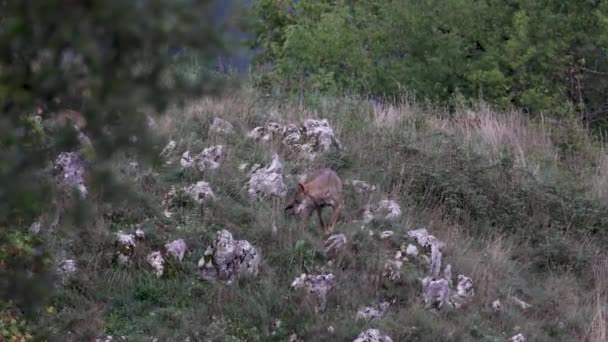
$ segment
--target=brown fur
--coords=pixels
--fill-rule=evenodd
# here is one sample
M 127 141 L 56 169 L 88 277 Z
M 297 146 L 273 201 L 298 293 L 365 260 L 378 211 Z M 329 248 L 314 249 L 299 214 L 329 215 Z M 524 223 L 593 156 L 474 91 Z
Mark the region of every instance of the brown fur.
M 317 212 L 319 219 L 321 232 L 332 232 L 334 228 L 343 205 L 342 183 L 339 177 L 333 170 L 324 168 L 317 170 L 308 174 L 304 179 L 299 182 L 294 195 L 289 201 L 285 210 L 292 214 L 301 214 L 307 223 L 313 210 Z M 322 209 L 327 206 L 332 207 L 333 211 L 329 225 L 326 227 L 322 218 Z

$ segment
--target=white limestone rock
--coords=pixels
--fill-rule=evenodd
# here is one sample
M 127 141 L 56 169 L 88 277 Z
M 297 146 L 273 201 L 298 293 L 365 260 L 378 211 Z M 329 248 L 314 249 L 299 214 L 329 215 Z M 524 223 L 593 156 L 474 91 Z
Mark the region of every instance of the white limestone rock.
M 523 334 L 519 333 L 519 334 L 513 336 L 508 340 L 511 342 L 526 342 L 527 340 L 525 336 Z
M 261 256 L 259 250 L 251 245 L 247 240 L 235 240 L 230 232 L 226 230 L 222 230 L 217 232 L 216 238 L 199 261 L 198 265 L 200 278 L 209 281 L 224 281 L 230 284 L 237 279 L 250 276 L 254 277 L 258 275 L 261 262 Z
M 447 280 L 443 279 L 438 279 L 436 280 L 431 277 L 427 277 L 422 280 L 423 292 L 423 297 L 425 304 L 427 307 L 435 305 L 439 308 L 443 307 L 445 305 L 449 305 L 450 297 L 450 290 L 449 285 Z
M 335 284 L 335 276 L 331 273 L 312 275 L 308 275 L 304 273 L 295 278 L 290 287 L 295 290 L 300 289 L 304 289 L 308 295 L 316 298 L 319 302 L 316 308 L 318 310 L 325 310 L 328 293 L 332 290 Z
M 155 251 L 150 253 L 149 253 L 146 258 L 146 259 L 149 264 L 153 269 L 154 274 L 158 277 L 162 276 L 164 272 L 164 267 L 165 261 L 160 251 Z
M 169 255 L 175 258 L 179 261 L 181 262 L 187 250 L 186 242 L 182 239 L 178 239 L 171 242 L 167 243 L 164 245 L 167 255 Z
M 274 154 L 270 165 L 264 168 L 259 168 L 253 172 L 248 182 L 248 192 L 251 199 L 259 199 L 271 196 L 284 198 L 287 192 L 287 188 L 283 180 L 283 168 L 282 164 L 279 160 L 278 154 Z

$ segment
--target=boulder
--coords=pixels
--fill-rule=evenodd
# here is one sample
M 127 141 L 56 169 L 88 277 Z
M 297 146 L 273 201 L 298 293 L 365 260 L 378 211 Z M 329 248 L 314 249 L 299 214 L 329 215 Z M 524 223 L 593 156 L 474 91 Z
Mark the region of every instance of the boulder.
M 327 295 L 335 285 L 335 276 L 331 273 L 312 275 L 308 275 L 304 273 L 295 278 L 290 287 L 293 289 L 304 289 L 309 296 L 313 296 L 319 303 L 316 308 L 318 310 L 324 310 L 326 306 Z
M 282 164 L 279 160 L 278 154 L 274 154 L 270 165 L 266 167 L 257 169 L 252 173 L 248 183 L 248 193 L 252 199 L 258 199 L 271 196 L 281 197 L 285 197 L 287 192 L 287 188 L 283 180 L 283 168 Z
M 167 255 L 169 255 L 175 258 L 181 262 L 182 261 L 184 256 L 187 249 L 186 243 L 183 239 L 180 239 L 167 243 L 164 245 Z
M 358 337 L 352 342 L 393 342 L 393 340 L 388 336 L 379 330 L 377 329 L 369 329 L 359 334 Z
M 261 256 L 259 251 L 246 240 L 235 240 L 230 232 L 226 230 L 218 231 L 216 238 L 210 247 L 208 247 L 204 255 L 199 261 L 198 265 L 200 278 L 209 281 L 224 281 L 228 283 L 243 277 L 258 275 L 261 262 Z
M 423 297 L 426 307 L 435 305 L 439 308 L 445 305 L 449 305 L 450 297 L 450 290 L 449 285 L 447 280 L 441 278 L 436 280 L 431 277 L 427 277 L 422 280 L 423 290 Z

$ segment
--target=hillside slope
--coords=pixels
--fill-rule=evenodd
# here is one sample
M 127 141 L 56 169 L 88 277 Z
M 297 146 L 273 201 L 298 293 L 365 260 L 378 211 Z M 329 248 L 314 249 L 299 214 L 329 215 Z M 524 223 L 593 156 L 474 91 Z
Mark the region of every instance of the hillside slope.
M 185 110 L 172 110 L 154 127 L 176 146 L 163 155 L 164 165 L 148 165 L 129 154 L 116 159 L 112 168 L 129 189 L 121 205 L 98 205 L 86 232 L 44 232 L 55 246 L 57 261 L 74 260 L 77 269 L 60 284 L 48 311 L 36 322 L 40 330 L 76 340 L 109 334 L 115 340 L 150 341 L 153 337 L 163 341 L 354 341 L 361 332 L 375 327 L 395 341 L 506 341 L 520 333 L 530 341 L 606 341 L 608 313 L 608 259 L 605 249 L 607 234 L 608 159 L 603 149 L 575 125 L 564 123 L 531 123 L 518 113 L 496 113 L 481 104 L 478 108 L 459 108 L 455 116 L 405 100 L 396 106 L 350 97 L 332 98 L 310 95 L 303 99 L 275 98 L 247 88 L 228 96 L 202 99 Z M 334 232 L 347 238 L 327 249 L 327 237 L 319 233 L 315 215 L 308 224 L 283 214 L 285 188 L 277 190 L 279 196 L 256 199 L 248 189 L 251 165 L 269 166 L 275 153 L 283 167 L 276 170 L 289 190 L 295 188 L 297 176 L 319 167 L 333 168 L 344 182 L 345 211 Z M 211 262 L 203 256 L 221 229 L 257 248 L 261 260 L 257 276 L 226 282 L 199 280 L 199 265 Z M 463 291 L 456 308 L 448 301 L 439 309 L 424 304 L 422 279 L 433 274 L 423 257 L 437 258 L 434 246 L 427 251 L 409 233 L 422 227 L 446 245 L 439 250 L 443 260 L 434 281 L 446 277 L 453 295 L 457 295 L 459 282 L 471 278 L 474 291 Z M 284 142 L 282 127 L 291 123 L 302 129 L 306 119 L 326 119 L 337 139 L 313 158 Z M 300 274 L 334 274 L 323 309 L 303 291 L 289 287 Z M 177 190 L 204 180 L 213 191 L 198 203 L 179 191 L 167 198 L 172 186 Z M 119 263 L 115 233 L 133 234 L 134 251 L 126 265 Z M 222 151 L 201 167 L 188 165 L 201 159 L 181 158 L 187 150 L 192 158 L 207 148 L 222 144 Z M 182 238 L 188 248 L 181 262 L 166 255 L 164 244 Z M 165 262 L 161 277 L 157 277 L 146 257 L 159 250 Z M 377 320 L 357 319 L 357 312 L 364 307 L 380 308 Z M 386 199 L 401 206 L 392 216 L 375 210 Z M 232 124 L 230 132 L 214 129 L 214 117 Z M 311 149 L 321 149 L 322 139 L 317 134 Z M 247 134 L 260 125 L 258 140 Z M 144 232 L 144 238 L 134 237 L 137 228 Z M 408 245 L 416 246 L 420 253 L 416 256 Z

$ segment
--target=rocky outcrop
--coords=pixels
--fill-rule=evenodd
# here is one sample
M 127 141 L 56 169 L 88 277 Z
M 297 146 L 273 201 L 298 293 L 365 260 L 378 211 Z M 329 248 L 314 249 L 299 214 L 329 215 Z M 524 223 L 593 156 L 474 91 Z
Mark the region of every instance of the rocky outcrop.
M 247 137 L 254 140 L 265 142 L 275 140 L 279 141 L 286 148 L 300 158 L 310 160 L 314 160 L 319 153 L 327 152 L 333 149 L 341 149 L 342 147 L 329 123 L 327 119 L 315 120 L 317 119 L 306 119 L 301 126 L 294 124 L 290 124 L 284 125 L 274 122 L 269 123 L 265 126 L 256 127 L 247 134 Z
M 88 191 L 85 183 L 86 163 L 77 152 L 64 152 L 59 154 L 59 155 L 54 162 L 53 169 L 54 174 L 59 183 L 69 187 L 77 189 L 82 197 L 86 196 Z
M 211 281 L 222 281 L 230 283 L 243 277 L 258 276 L 261 260 L 261 256 L 259 250 L 254 247 L 246 240 L 235 240 L 230 232 L 226 230 L 218 231 L 216 238 L 210 247 L 208 247 L 204 255 L 199 261 L 198 266 L 200 279 Z
M 251 176 L 247 184 L 248 186 L 248 193 L 251 199 L 259 199 L 269 197 L 285 197 L 287 192 L 287 188 L 283 180 L 283 167 L 278 155 L 274 154 L 270 165 L 263 168 L 259 168 L 252 172 Z
M 369 329 L 365 331 L 359 334 L 359 336 L 352 342 L 393 342 L 393 340 L 388 336 L 379 330 L 377 329 Z
M 311 296 L 318 301 L 316 308 L 318 310 L 324 310 L 326 306 L 328 292 L 329 293 L 335 285 L 335 276 L 331 273 L 312 275 L 308 275 L 304 273 L 295 278 L 290 287 L 295 290 L 300 289 L 304 289 L 309 296 Z

